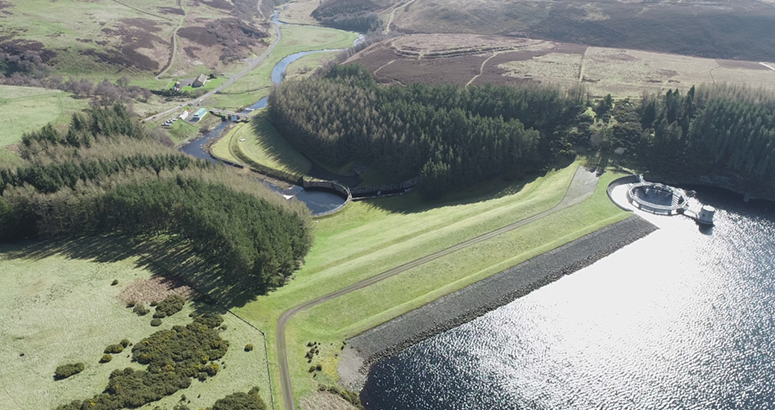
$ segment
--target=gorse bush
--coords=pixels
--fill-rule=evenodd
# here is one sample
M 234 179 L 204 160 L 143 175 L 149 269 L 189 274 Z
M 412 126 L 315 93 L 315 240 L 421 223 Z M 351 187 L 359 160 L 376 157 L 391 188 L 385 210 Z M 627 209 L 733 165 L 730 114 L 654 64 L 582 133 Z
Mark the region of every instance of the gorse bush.
M 55 370 L 54 379 L 59 380 L 64 379 L 83 371 L 85 367 L 84 363 L 76 363 L 74 364 L 70 364 L 58 366 Z
M 111 344 L 113 345 L 109 345 L 104 349 L 104 353 L 109 354 L 113 354 L 120 353 L 124 350 L 124 346 L 120 344 Z
M 172 315 L 180 311 L 183 307 L 185 303 L 185 299 L 183 297 L 176 295 L 170 295 L 161 302 L 157 303 L 156 310 L 153 316 L 155 318 L 164 318 Z
M 204 380 L 217 374 L 220 368 L 218 364 L 212 361 L 222 359 L 230 344 L 221 338 L 216 329 L 222 322 L 221 316 L 205 316 L 196 318 L 193 322 L 185 326 L 175 326 L 170 330 L 159 331 L 135 344 L 132 350 L 132 360 L 147 366 L 145 370 L 138 370 L 130 368 L 112 371 L 108 384 L 103 393 L 83 401 L 77 401 L 57 407 L 57 410 L 115 410 L 127 408 L 136 408 L 170 395 L 182 389 L 189 387 L 193 378 Z
M 143 316 L 149 313 L 150 311 L 144 304 L 140 303 L 137 303 L 133 308 L 133 312 L 139 315 L 139 316 Z
M 266 405 L 262 398 L 259 395 L 259 387 L 255 387 L 247 393 L 239 392 L 227 396 L 221 399 L 217 400 L 211 408 L 207 410 L 266 410 Z

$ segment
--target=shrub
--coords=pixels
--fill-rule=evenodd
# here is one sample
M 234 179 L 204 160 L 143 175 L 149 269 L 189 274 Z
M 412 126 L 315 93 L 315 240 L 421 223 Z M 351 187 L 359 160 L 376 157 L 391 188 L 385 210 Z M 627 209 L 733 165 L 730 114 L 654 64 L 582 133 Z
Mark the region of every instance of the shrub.
M 162 324 L 162 320 L 157 318 L 153 318 L 151 322 L 151 326 L 156 327 L 160 326 Z
M 137 303 L 135 301 L 131 301 L 127 303 L 127 308 L 133 308 L 135 307 Z
M 111 286 L 114 286 L 118 284 L 120 282 L 116 279 L 114 279 L 111 284 Z
M 254 345 L 252 344 L 247 344 L 244 349 L 247 352 L 249 352 L 253 350 L 254 349 Z
M 132 360 L 148 367 L 144 370 L 126 369 L 113 371 L 104 392 L 86 400 L 59 406 L 56 410 L 118 410 L 128 408 L 137 408 L 175 393 L 190 386 L 192 378 L 206 379 L 217 374 L 221 367 L 212 361 L 221 359 L 227 351 L 229 345 L 228 341 L 221 339 L 216 329 L 222 321 L 221 317 L 207 316 L 202 318 L 197 318 L 187 326 L 175 326 L 169 330 L 161 330 L 134 344 L 132 351 Z M 220 407 L 224 409 L 238 410 L 266 409 L 262 401 L 260 407 Z M 213 327 L 207 326 L 205 322 L 213 324 Z M 202 358 L 208 359 L 203 362 Z
M 308 371 L 309 373 L 313 373 L 316 369 L 316 367 L 314 366 L 310 366 Z
M 108 354 L 104 354 L 100 360 L 99 363 L 106 363 L 111 361 L 112 359 L 112 355 Z
M 128 347 L 131 343 L 127 338 L 123 339 L 122 340 L 120 343 L 124 348 Z
M 149 310 L 144 304 L 140 303 L 135 305 L 134 304 L 133 312 L 139 315 L 139 316 L 143 316 L 149 313 Z
M 58 366 L 55 370 L 54 379 L 59 380 L 64 379 L 83 371 L 85 367 L 84 363 L 77 363 L 73 364 L 70 364 Z
M 266 405 L 259 395 L 258 392 L 258 388 L 253 388 L 248 393 L 238 392 L 227 396 L 221 399 L 217 400 L 210 410 L 266 410 Z
M 180 311 L 183 307 L 185 303 L 185 299 L 183 297 L 176 295 L 169 296 L 161 302 L 158 303 L 156 307 L 156 311 L 153 316 L 155 318 L 164 318 L 172 315 Z
M 113 345 L 109 345 L 104 349 L 104 353 L 109 354 L 115 354 L 120 353 L 124 350 L 124 346 L 120 344 L 111 344 Z

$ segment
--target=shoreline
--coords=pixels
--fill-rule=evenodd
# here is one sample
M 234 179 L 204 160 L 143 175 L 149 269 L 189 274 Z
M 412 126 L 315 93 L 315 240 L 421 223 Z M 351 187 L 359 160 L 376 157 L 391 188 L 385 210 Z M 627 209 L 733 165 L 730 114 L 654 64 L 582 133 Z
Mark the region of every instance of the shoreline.
M 424 340 L 468 322 L 552 282 L 590 265 L 622 248 L 655 231 L 657 227 L 634 214 L 629 218 L 604 228 L 505 270 L 364 332 L 348 340 L 342 352 L 338 368 L 341 385 L 350 390 L 360 391 L 364 385 L 372 364 L 384 357 L 397 353 Z

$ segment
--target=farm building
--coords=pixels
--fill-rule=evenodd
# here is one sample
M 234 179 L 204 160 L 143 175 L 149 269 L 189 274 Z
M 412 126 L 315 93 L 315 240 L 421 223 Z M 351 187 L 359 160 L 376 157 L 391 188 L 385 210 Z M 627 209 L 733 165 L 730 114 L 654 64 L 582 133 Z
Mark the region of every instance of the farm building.
M 185 120 L 190 114 L 190 110 L 185 110 L 184 112 L 180 114 L 179 118 L 183 120 Z
M 206 108 L 201 108 L 195 112 L 193 116 L 192 121 L 199 121 L 203 118 L 205 117 L 208 112 Z
M 207 76 L 204 75 L 206 74 L 200 74 L 194 81 L 192 85 L 194 87 L 201 87 L 205 85 L 207 81 Z

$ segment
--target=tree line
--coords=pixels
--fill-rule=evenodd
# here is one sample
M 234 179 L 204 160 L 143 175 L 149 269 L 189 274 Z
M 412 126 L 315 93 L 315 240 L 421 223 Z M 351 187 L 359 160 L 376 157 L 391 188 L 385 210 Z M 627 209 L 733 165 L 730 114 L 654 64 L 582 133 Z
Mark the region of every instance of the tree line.
M 737 86 L 703 86 L 697 88 L 693 87 L 683 94 L 680 90 L 670 90 L 660 95 L 647 95 L 637 102 L 617 101 L 611 112 L 617 123 L 607 129 L 608 135 L 603 138 L 603 148 L 611 152 L 621 153 L 625 160 L 639 169 L 670 179 L 690 182 L 704 180 L 740 191 L 756 192 L 763 196 L 775 197 L 775 96 L 764 91 Z
M 247 180 L 220 166 L 186 156 L 160 143 L 121 105 L 108 108 L 91 109 L 87 114 L 75 114 L 66 132 L 61 132 L 50 126 L 24 136 L 20 151 L 25 163 L 13 169 L 0 167 L 0 242 L 39 238 L 59 238 L 117 232 L 133 235 L 173 234 L 188 240 L 195 252 L 220 266 L 221 273 L 230 283 L 249 286 L 259 292 L 268 288 L 282 285 L 303 259 L 312 244 L 309 211 L 299 201 L 290 202 L 258 183 Z
M 377 84 L 365 68 L 358 65 L 336 66 L 314 79 L 285 82 L 273 90 L 269 99 L 270 119 L 288 140 L 307 154 L 340 165 L 356 159 L 373 163 L 392 170 L 397 178 L 424 175 L 423 191 L 432 195 L 441 194 L 459 185 L 476 183 L 498 175 L 516 177 L 543 169 L 555 159 L 591 149 L 618 155 L 628 166 L 669 179 L 689 182 L 703 180 L 775 197 L 775 95 L 765 91 L 736 86 L 704 86 L 686 91 L 670 90 L 660 95 L 645 95 L 640 99 L 616 101 L 609 95 L 593 104 L 582 87 L 567 90 L 539 85 L 525 85 L 517 87 L 485 85 L 464 88 L 452 85 L 413 84 L 408 86 L 385 86 Z
M 468 88 L 415 84 L 405 87 L 390 87 L 378 85 L 364 67 L 359 65 L 336 66 L 319 78 L 284 83 L 273 90 L 269 98 L 270 119 L 285 137 L 309 155 L 320 157 L 339 165 L 355 159 L 368 161 L 394 171 L 397 178 L 424 176 L 423 191 L 432 196 L 441 194 L 459 185 L 475 183 L 500 175 L 516 177 L 540 170 L 561 155 L 574 156 L 572 149 L 561 131 L 569 126 L 586 107 L 587 101 L 586 93 L 575 89 L 568 92 L 552 87 L 527 87 L 519 88 L 488 86 Z

